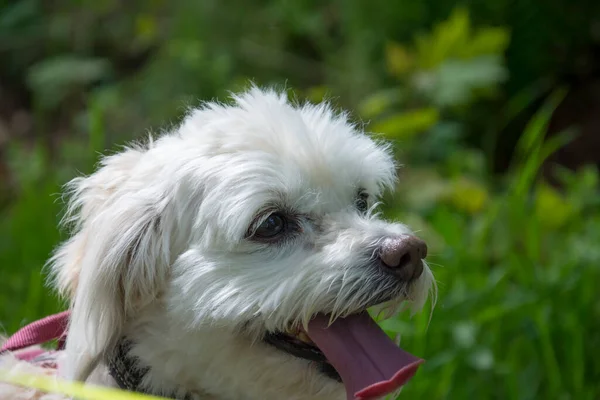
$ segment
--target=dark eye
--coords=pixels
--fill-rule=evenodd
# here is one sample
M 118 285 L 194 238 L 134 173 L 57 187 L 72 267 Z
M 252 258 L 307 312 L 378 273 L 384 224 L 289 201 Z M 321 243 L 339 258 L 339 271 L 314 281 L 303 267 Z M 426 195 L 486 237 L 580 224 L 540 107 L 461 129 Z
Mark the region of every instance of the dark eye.
M 368 194 L 364 192 L 360 192 L 355 202 L 355 206 L 360 213 L 365 213 L 368 209 L 368 201 L 367 201 L 369 196 Z
M 268 239 L 273 238 L 278 235 L 285 231 L 286 223 L 285 219 L 282 215 L 277 213 L 273 213 L 268 217 L 259 225 L 254 234 L 254 237 L 260 239 Z

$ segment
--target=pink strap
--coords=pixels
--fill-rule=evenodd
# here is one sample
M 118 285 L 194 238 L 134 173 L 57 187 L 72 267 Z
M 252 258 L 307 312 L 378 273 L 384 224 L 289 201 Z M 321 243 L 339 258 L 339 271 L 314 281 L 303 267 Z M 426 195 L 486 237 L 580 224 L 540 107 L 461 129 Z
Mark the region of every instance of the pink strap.
M 29 347 L 34 345 L 38 345 L 55 339 L 59 339 L 59 348 L 64 347 L 64 340 L 70 314 L 70 311 L 65 311 L 60 313 L 49 316 L 34 322 L 22 328 L 7 340 L 0 349 L 0 353 L 8 351 L 14 351 Z

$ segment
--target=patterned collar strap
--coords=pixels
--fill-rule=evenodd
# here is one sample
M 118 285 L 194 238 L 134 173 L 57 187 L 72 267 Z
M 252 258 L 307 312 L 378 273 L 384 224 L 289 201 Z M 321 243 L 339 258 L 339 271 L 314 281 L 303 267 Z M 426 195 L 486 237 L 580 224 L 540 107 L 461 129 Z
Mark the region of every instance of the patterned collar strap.
M 150 369 L 149 367 L 141 366 L 138 358 L 129 354 L 134 343 L 126 338 L 122 338 L 118 343 L 107 363 L 111 377 L 113 378 L 121 389 L 146 394 L 151 394 L 156 395 L 145 390 L 142 386 L 143 379 Z M 192 400 L 193 396 L 189 393 L 182 396 L 172 395 L 166 396 L 169 398 L 183 400 Z

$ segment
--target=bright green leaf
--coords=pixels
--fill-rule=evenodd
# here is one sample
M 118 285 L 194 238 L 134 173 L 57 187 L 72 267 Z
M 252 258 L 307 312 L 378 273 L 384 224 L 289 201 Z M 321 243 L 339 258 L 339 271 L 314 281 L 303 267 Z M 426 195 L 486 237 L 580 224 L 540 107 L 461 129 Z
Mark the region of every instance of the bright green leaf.
M 375 132 L 382 133 L 389 138 L 394 139 L 408 139 L 419 133 L 423 132 L 430 128 L 440 120 L 439 111 L 434 108 L 423 108 L 394 115 L 384 120 L 373 125 L 372 130 Z
M 474 57 L 482 55 L 497 54 L 503 53 L 506 49 L 510 40 L 510 36 L 507 30 L 503 28 L 486 28 L 479 31 L 462 50 L 463 57 Z

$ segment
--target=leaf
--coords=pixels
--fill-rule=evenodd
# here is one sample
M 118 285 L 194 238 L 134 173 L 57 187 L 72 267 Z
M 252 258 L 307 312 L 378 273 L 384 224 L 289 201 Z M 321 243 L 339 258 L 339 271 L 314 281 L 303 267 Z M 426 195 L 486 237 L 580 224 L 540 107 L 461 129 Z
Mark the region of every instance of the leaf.
M 416 50 L 419 60 L 419 67 L 425 69 L 430 69 L 436 67 L 449 58 L 456 56 L 458 50 L 467 44 L 470 28 L 469 16 L 466 9 L 460 7 L 455 9 L 447 20 L 440 23 L 436 26 L 430 34 L 416 37 Z
M 433 207 L 447 196 L 450 186 L 449 182 L 437 173 L 435 169 L 420 169 L 412 168 L 403 173 L 402 186 L 408 188 L 418 188 L 418 190 L 408 190 L 403 194 L 402 199 L 407 208 L 414 210 L 422 210 Z M 405 207 L 401 207 L 403 212 Z
M 394 42 L 391 42 L 386 45 L 386 63 L 388 71 L 392 76 L 401 77 L 410 71 L 414 65 L 414 61 L 413 57 L 406 48 L 399 44 Z
M 535 214 L 538 220 L 545 226 L 551 228 L 558 228 L 564 225 L 570 219 L 573 214 L 573 207 L 558 191 L 546 184 L 540 184 L 538 187 L 535 199 Z
M 506 28 L 490 27 L 485 27 L 473 32 L 468 11 L 462 7 L 457 7 L 446 20 L 436 25 L 429 34 L 416 35 L 414 46 L 414 57 L 416 66 L 420 69 L 427 70 L 434 69 L 451 59 L 461 59 L 465 60 L 486 55 L 501 55 L 507 48 L 510 38 L 509 32 Z
M 475 214 L 481 211 L 486 205 L 489 199 L 489 195 L 486 187 L 475 181 L 463 178 L 454 182 L 452 186 L 452 190 L 449 197 L 449 201 L 457 208 L 470 214 Z
M 398 95 L 399 89 L 392 90 L 381 90 L 369 96 L 359 104 L 358 109 L 361 116 L 365 118 L 373 118 L 379 116 L 389 109 L 398 100 L 399 94 Z
M 517 155 L 526 159 L 530 156 L 532 151 L 542 145 L 552 114 L 562 101 L 567 94 L 567 90 L 563 88 L 560 88 L 553 92 L 547 101 L 528 123 L 516 146 L 516 151 Z
M 0 8 L 0 31 L 5 35 L 10 32 L 14 34 L 21 33 L 17 29 L 27 23 L 27 20 L 35 16 L 39 12 L 39 8 L 42 8 L 40 4 L 32 0 L 24 0 L 16 2 L 3 2 L 3 4 Z
M 519 139 L 517 143 L 514 158 L 511 167 L 514 171 L 513 176 L 512 186 L 510 190 L 510 195 L 518 198 L 523 195 L 530 189 L 532 184 L 543 161 L 562 145 L 566 144 L 571 138 L 568 132 L 554 136 L 552 139 L 545 143 L 544 140 L 549 122 L 554 111 L 558 106 L 566 94 L 566 90 L 559 88 L 553 93 L 542 107 L 534 116 L 528 124 L 524 132 Z
M 439 121 L 440 116 L 438 110 L 434 108 L 423 108 L 394 115 L 384 120 L 373 125 L 372 130 L 382 134 L 391 139 L 407 139 L 430 128 Z
M 437 41 L 442 52 L 441 54 L 451 55 L 458 51 L 465 45 L 468 43 L 470 31 L 470 20 L 468 10 L 462 7 L 456 7 L 447 22 L 442 22 L 436 30 L 437 36 Z
M 41 106 L 51 108 L 59 104 L 74 86 L 80 86 L 92 83 L 106 77 L 111 71 L 111 67 L 108 61 L 100 58 L 84 58 L 72 56 L 63 56 L 45 60 L 31 67 L 27 77 L 27 83 L 37 96 Z
M 156 18 L 154 16 L 147 14 L 143 14 L 137 16 L 135 21 L 136 33 L 139 39 L 145 42 L 149 42 L 153 40 L 157 37 L 158 30 Z
M 443 107 L 466 104 L 474 97 L 474 91 L 481 88 L 492 87 L 505 80 L 508 76 L 499 56 L 482 56 L 468 60 L 448 60 L 435 70 L 428 71 L 416 76 L 413 83 L 416 88 L 431 99 L 436 105 Z
M 35 65 L 30 70 L 28 76 L 28 82 L 33 89 L 39 88 L 50 84 L 61 85 L 73 83 L 88 83 L 101 78 L 109 72 L 110 68 L 108 63 L 105 59 L 72 57 L 60 57 L 46 60 Z
M 461 51 L 463 57 L 474 57 L 483 55 L 498 54 L 503 53 L 507 48 L 510 38 L 509 32 L 504 28 L 484 28 L 479 31 Z

